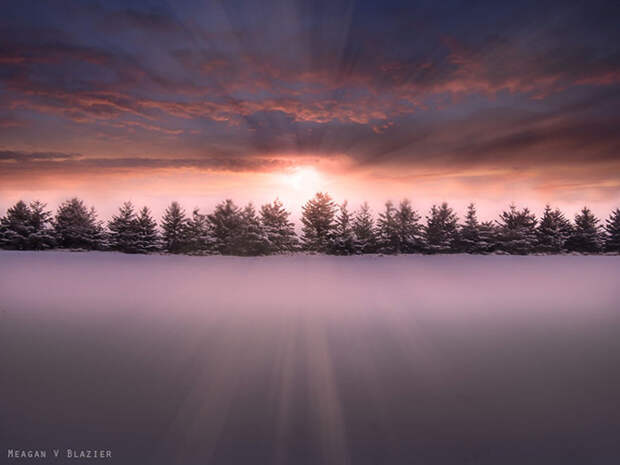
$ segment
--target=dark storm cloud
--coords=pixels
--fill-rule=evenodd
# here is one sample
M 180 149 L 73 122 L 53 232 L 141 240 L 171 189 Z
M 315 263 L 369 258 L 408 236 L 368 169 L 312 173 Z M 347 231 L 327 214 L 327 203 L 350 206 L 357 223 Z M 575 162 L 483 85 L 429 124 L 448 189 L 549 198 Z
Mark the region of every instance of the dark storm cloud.
M 620 95 L 620 35 L 616 23 L 620 10 L 618 2 L 438 2 L 260 2 L 133 2 L 130 8 L 122 1 L 64 3 L 21 2 L 7 6 L 0 36 L 0 104 L 11 112 L 10 120 L 0 121 L 0 148 L 15 149 L 15 120 L 44 152 L 47 140 L 38 136 L 38 125 L 51 121 L 71 138 L 90 133 L 132 138 L 138 149 L 144 138 L 178 156 L 146 158 L 101 157 L 101 137 L 84 144 L 82 158 L 36 159 L 37 170 L 55 170 L 61 164 L 70 170 L 186 168 L 259 171 L 282 168 L 270 155 L 346 156 L 360 167 L 446 165 L 445 170 L 478 166 L 511 167 L 520 164 L 545 168 L 560 163 L 583 164 L 585 177 L 591 164 L 620 162 L 618 128 Z M 32 154 L 14 158 L 10 170 L 32 170 L 35 162 Z

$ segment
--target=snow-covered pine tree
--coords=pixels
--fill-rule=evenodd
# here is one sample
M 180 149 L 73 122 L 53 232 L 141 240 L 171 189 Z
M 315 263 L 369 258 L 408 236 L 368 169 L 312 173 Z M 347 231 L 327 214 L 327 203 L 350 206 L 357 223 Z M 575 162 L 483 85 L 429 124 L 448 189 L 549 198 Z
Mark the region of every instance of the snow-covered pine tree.
M 572 232 L 572 227 L 569 220 L 563 214 L 559 209 L 552 210 L 550 206 L 546 205 L 542 216 L 536 230 L 537 242 L 538 251 L 550 253 L 558 253 L 564 250 L 565 244 Z
M 115 250 L 126 253 L 136 253 L 140 252 L 139 247 L 139 234 L 137 220 L 133 204 L 129 201 L 123 203 L 119 209 L 118 214 L 114 215 L 108 223 L 109 235 L 108 239 L 110 247 Z
M 73 198 L 62 203 L 58 208 L 54 221 L 54 229 L 57 243 L 60 247 L 65 248 L 102 249 L 107 245 L 102 225 L 98 220 L 94 206 L 89 209 L 85 206 L 83 201 L 77 198 Z
M 497 223 L 499 227 L 499 248 L 505 252 L 512 254 L 524 255 L 536 250 L 536 227 L 537 221 L 534 214 L 531 213 L 527 207 L 519 211 L 514 204 L 511 204 L 508 211 L 501 212 L 500 219 Z
M 431 253 L 442 253 L 455 252 L 458 244 L 458 217 L 445 201 L 439 206 L 433 205 L 427 218 L 427 223 L 424 229 L 427 250 Z
M 52 226 L 52 212 L 46 209 L 46 204 L 37 200 L 29 203 L 30 215 L 30 223 L 32 230 L 28 238 L 29 249 L 40 250 L 54 247 L 55 243 L 54 232 Z
M 568 250 L 572 251 L 588 253 L 596 253 L 601 251 L 603 246 L 603 239 L 600 226 L 599 221 L 586 206 L 575 216 L 575 223 L 572 234 L 566 242 L 566 246 Z
M 20 200 L 13 206 L 8 209 L 6 216 L 0 219 L 0 246 L 6 249 L 25 250 L 29 248 L 29 238 L 33 231 L 31 223 L 31 212 L 29 207 L 24 201 Z
M 295 251 L 298 247 L 298 240 L 294 229 L 294 225 L 289 219 L 290 213 L 284 209 L 283 205 L 277 198 L 273 203 L 269 203 L 262 206 L 260 212 L 260 221 L 267 235 L 271 248 L 270 253 L 285 253 Z
M 211 225 L 206 214 L 201 214 L 198 208 L 195 208 L 192 212 L 192 217 L 188 219 L 186 230 L 187 238 L 186 251 L 193 254 L 198 254 L 200 255 L 212 253 L 215 245 L 215 241 L 211 232 Z
M 162 237 L 165 250 L 170 253 L 182 253 L 186 250 L 188 241 L 187 232 L 187 220 L 185 212 L 178 202 L 173 201 L 165 211 L 162 220 Z
M 241 212 L 241 220 L 240 231 L 237 237 L 235 251 L 235 255 L 248 256 L 253 256 L 266 255 L 271 251 L 272 247 L 267 234 L 263 227 L 252 203 L 249 203 Z
M 351 215 L 348 209 L 348 204 L 345 200 L 339 207 L 339 211 L 336 219 L 330 253 L 337 255 L 350 255 L 355 253 L 354 242 L 354 236 Z
M 387 200 L 384 211 L 380 213 L 377 222 L 377 244 L 379 253 L 392 254 L 396 254 L 401 252 L 402 250 L 398 224 L 396 219 L 397 211 L 392 202 Z
M 144 206 L 140 211 L 136 218 L 137 226 L 137 250 L 141 253 L 148 253 L 158 251 L 160 248 L 160 239 L 157 230 L 157 222 L 154 220 L 148 207 Z
M 606 220 L 605 229 L 605 250 L 609 252 L 620 252 L 620 209 L 616 208 L 610 215 L 610 217 Z
M 495 251 L 498 249 L 500 241 L 499 238 L 499 232 L 497 227 L 493 221 L 485 221 L 480 223 L 479 230 L 479 236 L 478 249 L 476 253 L 490 253 Z
M 329 251 L 332 241 L 335 225 L 336 205 L 328 194 L 319 192 L 302 207 L 302 246 L 306 250 L 325 253 Z
M 225 255 L 234 255 L 238 254 L 237 250 L 238 244 L 238 237 L 241 232 L 243 220 L 242 213 L 239 207 L 231 200 L 227 199 L 216 206 L 213 212 L 207 216 L 210 224 L 214 242 L 214 248 L 215 252 Z
M 376 249 L 376 238 L 374 220 L 367 202 L 364 202 L 356 213 L 352 224 L 354 236 L 354 252 L 363 254 L 368 253 L 373 253 Z
M 481 248 L 480 229 L 480 224 L 478 220 L 476 208 L 474 203 L 470 203 L 467 208 L 464 224 L 460 227 L 459 238 L 459 249 L 463 252 L 473 254 L 482 252 Z
M 400 202 L 399 208 L 396 210 L 395 217 L 399 238 L 400 252 L 407 253 L 413 253 L 422 252 L 425 248 L 425 242 L 422 233 L 422 228 L 419 222 L 421 217 L 412 207 L 411 203 L 407 198 Z

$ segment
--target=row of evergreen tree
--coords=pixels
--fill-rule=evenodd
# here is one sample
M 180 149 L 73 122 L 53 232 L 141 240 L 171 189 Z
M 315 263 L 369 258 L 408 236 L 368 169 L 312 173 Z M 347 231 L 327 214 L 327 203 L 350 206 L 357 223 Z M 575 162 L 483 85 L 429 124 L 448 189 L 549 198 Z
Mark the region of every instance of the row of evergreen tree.
M 318 193 L 302 207 L 302 235 L 298 238 L 289 213 L 279 200 L 264 205 L 257 211 L 250 203 L 242 209 L 229 199 L 219 203 L 211 214 L 203 214 L 196 208 L 189 216 L 177 202 L 172 202 L 165 212 L 159 228 L 147 206 L 137 211 L 130 202 L 125 202 L 106 225 L 99 221 L 94 208 L 88 208 L 81 199 L 75 198 L 62 202 L 54 216 L 40 200 L 29 203 L 18 201 L 0 220 L 0 247 L 5 249 L 32 250 L 63 248 L 98 250 L 114 250 L 130 253 L 145 253 L 161 251 L 184 254 L 214 254 L 252 256 L 295 252 L 300 250 L 339 255 L 375 253 L 460 253 L 483 254 L 499 252 L 513 254 L 580 252 L 585 253 L 620 252 L 620 209 L 615 209 L 603 225 L 586 206 L 577 214 L 571 223 L 560 210 L 547 206 L 539 220 L 528 208 L 519 209 L 512 204 L 495 222 L 478 220 L 475 205 L 469 205 L 464 221 L 460 224 L 454 210 L 445 203 L 432 206 L 424 222 L 406 198 L 397 205 L 387 202 L 383 211 L 374 219 L 367 202 L 354 212 L 349 211 L 347 201 L 338 206 L 327 193 Z

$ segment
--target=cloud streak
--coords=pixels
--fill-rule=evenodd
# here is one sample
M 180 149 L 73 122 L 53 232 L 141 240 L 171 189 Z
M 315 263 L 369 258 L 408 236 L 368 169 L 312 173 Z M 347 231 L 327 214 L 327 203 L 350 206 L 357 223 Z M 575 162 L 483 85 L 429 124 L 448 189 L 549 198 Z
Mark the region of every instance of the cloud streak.
M 34 152 L 30 153 L 10 151 L 0 151 L 0 177 L 6 176 L 43 174 L 48 173 L 68 175 L 81 175 L 102 171 L 106 173 L 123 172 L 194 169 L 200 171 L 249 172 L 262 172 L 287 169 L 293 165 L 291 161 L 280 159 L 251 157 L 251 158 L 212 157 L 196 158 L 161 158 L 145 157 L 123 158 L 100 158 L 86 157 L 80 154 L 49 152 Z

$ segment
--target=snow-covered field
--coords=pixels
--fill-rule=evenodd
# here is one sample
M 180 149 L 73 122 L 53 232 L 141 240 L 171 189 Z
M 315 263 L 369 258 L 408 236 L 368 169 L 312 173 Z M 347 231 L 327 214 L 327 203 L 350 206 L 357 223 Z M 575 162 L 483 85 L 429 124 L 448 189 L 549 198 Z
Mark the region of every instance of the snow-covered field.
M 460 256 L 334 257 L 302 255 L 258 258 L 121 255 L 116 253 L 0 252 L 0 448 L 37 448 L 112 449 L 113 463 L 128 464 L 525 464 L 617 464 L 620 453 L 620 256 Z

